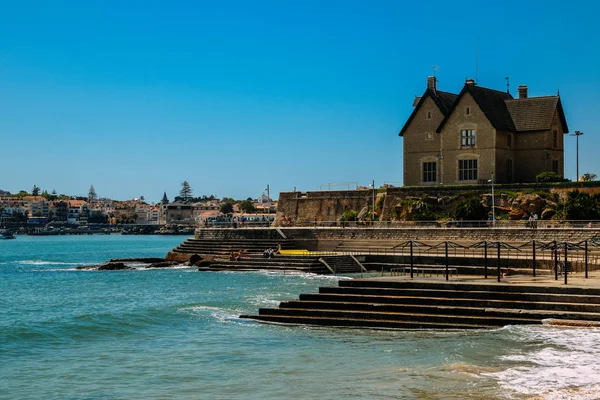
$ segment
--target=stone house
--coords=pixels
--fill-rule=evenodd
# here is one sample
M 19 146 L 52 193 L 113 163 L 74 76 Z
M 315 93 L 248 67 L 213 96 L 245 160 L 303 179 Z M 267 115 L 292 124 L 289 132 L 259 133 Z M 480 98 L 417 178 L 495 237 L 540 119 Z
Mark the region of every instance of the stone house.
M 169 203 L 161 204 L 158 222 L 160 224 L 194 225 L 195 223 L 193 216 L 193 205 L 186 203 L 175 202 L 173 203 Z
M 435 77 L 428 77 L 427 88 L 422 96 L 414 99 L 414 110 L 399 133 L 403 140 L 404 186 L 419 186 L 454 185 L 485 183 L 493 177 L 496 183 L 520 183 L 535 182 L 535 176 L 542 172 L 552 171 L 564 176 L 564 134 L 569 133 L 559 94 L 555 96 L 528 97 L 528 87 L 522 84 L 518 89 L 519 97 L 515 100 L 510 93 L 477 86 L 472 79 L 467 80 L 460 94 L 455 94 L 437 90 Z

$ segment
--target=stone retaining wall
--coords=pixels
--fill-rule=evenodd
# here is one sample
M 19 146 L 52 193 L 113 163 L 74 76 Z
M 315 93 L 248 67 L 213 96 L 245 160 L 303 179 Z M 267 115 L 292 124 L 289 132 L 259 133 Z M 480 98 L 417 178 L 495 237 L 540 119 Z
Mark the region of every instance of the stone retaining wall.
M 577 242 L 590 239 L 595 236 L 600 234 L 600 229 L 543 228 L 535 229 L 500 228 L 292 228 L 278 228 L 290 240 L 315 240 L 319 241 L 336 240 L 393 240 L 404 241 L 409 240 L 442 242 L 443 241 L 461 241 L 470 242 L 487 241 L 524 242 L 532 240 L 549 241 L 561 241 Z M 238 229 L 226 228 L 222 229 L 212 228 L 206 228 L 197 231 L 196 238 L 221 240 L 236 239 L 266 239 L 285 240 L 275 228 L 260 228 Z

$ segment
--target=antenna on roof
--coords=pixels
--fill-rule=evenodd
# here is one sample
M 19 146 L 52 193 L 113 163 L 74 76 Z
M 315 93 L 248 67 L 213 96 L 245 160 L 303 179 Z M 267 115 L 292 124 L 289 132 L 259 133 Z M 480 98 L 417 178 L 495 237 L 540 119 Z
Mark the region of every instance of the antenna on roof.
M 560 96 L 560 91 L 558 88 L 557 92 L 557 96 Z
M 433 68 L 433 74 L 434 78 L 436 76 L 436 72 L 439 68 L 439 67 L 434 65 Z
M 478 83 L 478 64 L 479 46 L 479 38 L 477 38 L 476 43 L 476 67 L 475 82 Z
M 506 78 L 505 76 L 507 91 L 506 90 L 507 94 L 510 94 L 510 90 L 509 89 L 510 85 L 509 81 L 509 77 L 507 76 Z

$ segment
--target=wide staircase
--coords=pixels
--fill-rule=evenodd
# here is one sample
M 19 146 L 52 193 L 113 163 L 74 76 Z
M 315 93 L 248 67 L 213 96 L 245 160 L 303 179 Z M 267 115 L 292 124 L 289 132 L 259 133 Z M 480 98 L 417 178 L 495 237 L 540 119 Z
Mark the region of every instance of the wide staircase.
M 364 263 L 364 256 L 358 256 L 358 257 L 346 255 L 340 256 L 324 256 L 320 257 L 321 263 L 326 264 L 330 272 L 337 275 L 340 274 L 354 274 L 363 272 L 367 272 L 361 262 L 362 260 Z
M 558 286 L 549 287 L 525 285 L 392 281 L 367 279 L 341 280 L 337 287 L 321 287 L 317 294 L 301 294 L 299 300 L 283 301 L 277 309 L 261 308 L 258 315 L 244 315 L 240 317 L 272 323 L 319 325 L 326 326 L 378 328 L 407 329 L 479 329 L 518 324 L 541 324 L 544 319 L 600 321 L 600 289 Z
M 226 240 L 218 239 L 201 239 L 191 238 L 186 240 L 172 251 L 178 253 L 206 255 L 228 256 L 233 252 L 238 253 L 241 249 L 244 253 L 253 254 L 263 254 L 264 250 L 271 248 L 277 250 L 279 245 L 283 249 L 294 248 L 294 245 L 287 240 L 283 239 L 230 239 Z
M 323 274 L 327 274 L 331 273 L 324 264 L 320 262 L 318 256 L 292 256 L 276 255 L 272 258 L 266 258 L 256 255 L 250 255 L 237 260 L 221 259 L 216 259 L 210 262 L 210 266 L 200 267 L 199 271 L 253 271 L 264 270 L 274 272 L 297 272 Z

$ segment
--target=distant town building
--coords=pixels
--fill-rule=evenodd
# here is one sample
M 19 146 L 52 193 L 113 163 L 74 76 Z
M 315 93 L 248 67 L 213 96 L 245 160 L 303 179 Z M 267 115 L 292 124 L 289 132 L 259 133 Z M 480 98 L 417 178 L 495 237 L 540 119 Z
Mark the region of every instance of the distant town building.
M 193 207 L 191 204 L 176 202 L 172 203 L 162 204 L 161 205 L 158 224 L 171 224 L 194 225 L 195 223 L 193 213 Z
M 413 102 L 414 110 L 399 133 L 403 138 L 404 186 L 431 186 L 445 184 L 470 184 L 485 183 L 493 177 L 496 183 L 535 182 L 535 177 L 542 172 L 551 171 L 564 176 L 564 134 L 569 132 L 559 95 L 538 97 L 528 97 L 528 86 L 522 85 L 518 88 L 519 97 L 515 100 L 510 93 L 481 87 L 469 78 L 459 94 L 439 91 L 436 86 L 436 77 L 428 77 L 425 93 Z

